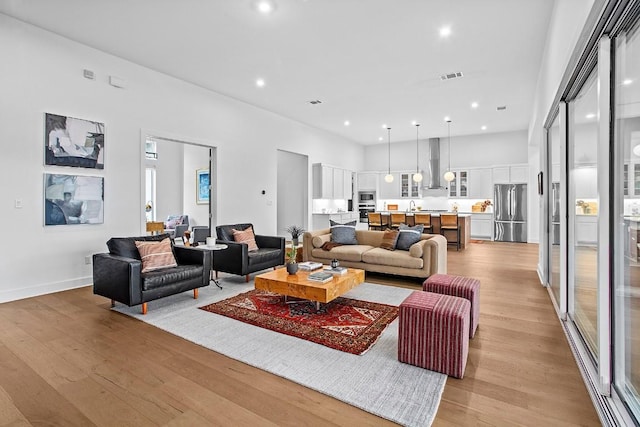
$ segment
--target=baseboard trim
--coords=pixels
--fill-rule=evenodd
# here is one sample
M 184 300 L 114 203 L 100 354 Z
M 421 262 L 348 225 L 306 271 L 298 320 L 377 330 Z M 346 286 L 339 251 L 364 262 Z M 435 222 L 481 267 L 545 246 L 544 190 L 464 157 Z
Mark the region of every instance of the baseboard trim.
M 93 280 L 91 276 L 87 276 L 70 280 L 41 284 L 25 288 L 13 289 L 2 291 L 0 291 L 0 303 L 8 302 L 33 297 L 58 292 L 82 287 L 90 285 Z

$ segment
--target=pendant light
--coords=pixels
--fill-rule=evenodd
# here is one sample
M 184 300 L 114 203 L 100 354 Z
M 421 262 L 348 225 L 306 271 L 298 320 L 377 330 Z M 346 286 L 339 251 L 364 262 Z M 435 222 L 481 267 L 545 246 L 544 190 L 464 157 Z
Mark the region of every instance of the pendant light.
M 417 183 L 419 183 L 423 180 L 423 176 L 422 175 L 419 171 L 419 128 L 420 124 L 417 123 L 415 124 L 416 128 L 416 172 L 413 176 L 413 181 Z
M 451 153 L 450 132 L 450 127 L 451 119 L 447 119 L 448 129 L 448 143 L 449 147 L 448 154 L 448 169 L 446 173 L 444 174 L 444 178 L 447 182 L 451 182 L 455 179 L 455 175 L 451 170 L 450 161 Z
M 384 178 L 387 183 L 389 183 L 393 182 L 394 178 L 392 174 L 390 172 L 390 132 L 391 128 L 387 126 L 388 134 L 388 173 Z

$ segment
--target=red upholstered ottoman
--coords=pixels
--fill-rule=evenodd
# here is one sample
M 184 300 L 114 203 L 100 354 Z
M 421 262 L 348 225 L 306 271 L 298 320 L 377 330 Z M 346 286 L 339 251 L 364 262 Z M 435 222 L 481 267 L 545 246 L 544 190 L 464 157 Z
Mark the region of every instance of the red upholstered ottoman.
M 469 345 L 470 302 L 466 299 L 453 296 L 420 291 L 414 291 L 400 304 L 399 311 L 398 356 L 399 361 L 446 374 L 462 379 L 466 365 Z
M 480 290 L 480 281 L 473 278 L 443 274 L 434 274 L 427 279 L 423 284 L 423 291 L 431 292 L 455 296 L 464 298 L 470 301 L 471 305 L 470 320 L 470 338 L 474 337 L 479 322 Z

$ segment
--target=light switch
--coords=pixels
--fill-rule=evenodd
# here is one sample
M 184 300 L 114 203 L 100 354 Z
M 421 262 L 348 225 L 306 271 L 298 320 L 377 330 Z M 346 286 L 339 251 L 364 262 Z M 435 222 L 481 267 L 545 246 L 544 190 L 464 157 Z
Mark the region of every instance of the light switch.
M 23 204 L 22 199 L 15 199 L 15 208 L 19 209 L 23 207 Z

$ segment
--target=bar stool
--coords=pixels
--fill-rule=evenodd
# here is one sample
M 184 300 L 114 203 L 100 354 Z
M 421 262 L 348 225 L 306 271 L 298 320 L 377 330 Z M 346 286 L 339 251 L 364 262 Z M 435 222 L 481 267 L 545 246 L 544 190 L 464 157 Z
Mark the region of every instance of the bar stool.
M 382 230 L 383 223 L 382 222 L 382 214 L 378 212 L 369 212 L 367 213 L 368 217 L 368 226 L 369 230 L 373 229 L 377 229 Z
M 424 232 L 427 233 L 431 233 L 432 231 L 431 214 L 418 213 L 414 213 L 414 225 L 418 225 L 420 224 L 424 226 Z
M 400 224 L 406 224 L 406 214 L 404 213 L 390 213 L 390 226 L 393 230 L 398 228 Z
M 458 222 L 458 214 L 442 213 L 444 214 L 440 214 L 440 234 L 446 238 L 446 232 L 455 231 L 457 239 L 454 241 L 447 239 L 447 244 L 455 243 L 457 247 L 458 252 L 460 248 L 460 228 Z

